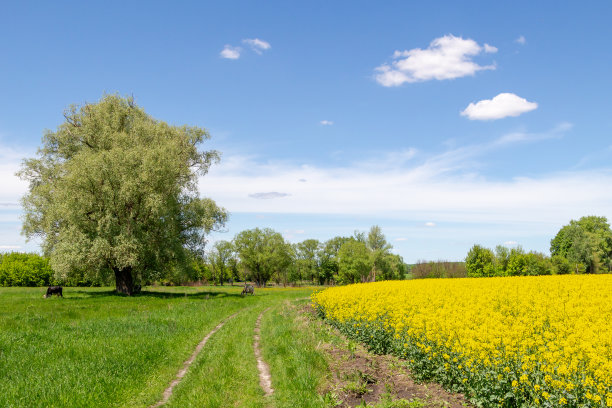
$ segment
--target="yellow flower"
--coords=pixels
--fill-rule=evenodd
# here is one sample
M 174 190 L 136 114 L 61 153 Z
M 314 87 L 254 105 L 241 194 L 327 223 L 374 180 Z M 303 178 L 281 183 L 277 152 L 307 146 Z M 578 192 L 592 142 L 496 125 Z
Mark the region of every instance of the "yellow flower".
M 612 408 L 612 361 L 609 357 L 609 351 L 612 347 L 612 325 L 608 324 L 612 312 L 612 275 L 568 275 L 471 279 L 389 281 L 335 287 L 314 293 L 311 297 L 314 307 L 324 313 L 325 317 L 341 327 L 352 329 L 369 338 L 374 328 L 382 328 L 390 340 L 406 349 L 413 347 L 421 356 L 411 357 L 417 365 L 421 361 L 434 361 L 437 356 L 443 356 L 443 364 L 449 364 L 451 368 L 465 369 L 494 383 L 510 376 L 515 367 L 522 370 L 520 377 L 512 382 L 513 390 L 519 387 L 530 388 L 529 378 L 543 378 L 543 383 L 533 386 L 533 391 L 541 393 L 541 400 L 559 401 L 559 405 L 569 405 L 564 397 L 565 393 L 585 388 L 585 395 L 591 402 L 598 398 Z

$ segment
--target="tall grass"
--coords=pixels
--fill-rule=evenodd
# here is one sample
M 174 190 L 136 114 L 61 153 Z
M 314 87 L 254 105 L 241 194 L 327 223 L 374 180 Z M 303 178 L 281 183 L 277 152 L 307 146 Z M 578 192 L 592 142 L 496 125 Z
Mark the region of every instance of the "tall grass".
M 118 297 L 108 289 L 87 289 L 65 288 L 63 298 L 43 299 L 44 290 L 29 288 L 0 288 L 0 401 L 0 406 L 23 407 L 73 407 L 145 406 L 155 401 L 202 337 L 224 317 L 244 307 L 244 302 L 238 295 L 238 288 L 232 293 L 204 289 L 181 288 L 167 293 L 151 292 L 135 297 Z
M 169 407 L 264 407 L 268 404 L 260 388 L 252 344 L 255 321 L 260 312 L 270 306 L 278 312 L 285 301 L 309 296 L 311 289 L 256 289 L 255 296 L 240 297 L 241 287 L 180 287 L 146 288 L 141 295 L 130 297 L 117 296 L 108 288 L 64 288 L 64 298 L 43 299 L 44 288 L 0 288 L 0 407 L 147 407 L 160 399 L 163 392 L 203 337 L 225 318 L 238 311 L 208 342 L 169 401 Z M 303 344 L 297 331 L 287 331 L 287 322 L 269 325 L 265 319 L 262 331 L 264 354 L 272 356 L 265 348 L 289 339 L 289 332 L 301 351 Z M 294 351 L 286 349 L 281 360 L 289 364 L 298 361 Z M 279 395 L 289 395 L 283 388 L 291 386 L 279 384 Z M 270 339 L 265 330 L 271 331 L 279 339 Z M 312 396 L 313 387 L 308 385 L 308 395 Z M 317 380 L 309 376 L 308 382 Z

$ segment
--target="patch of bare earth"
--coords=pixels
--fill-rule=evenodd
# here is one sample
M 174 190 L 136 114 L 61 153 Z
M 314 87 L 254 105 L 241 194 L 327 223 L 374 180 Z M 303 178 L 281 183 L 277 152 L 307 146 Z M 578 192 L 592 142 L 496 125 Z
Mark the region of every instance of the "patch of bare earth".
M 436 383 L 417 383 L 411 376 L 405 362 L 396 357 L 388 355 L 377 355 L 370 353 L 362 346 L 344 337 L 341 333 L 334 329 L 334 334 L 341 338 L 344 344 L 340 346 L 327 343 L 319 346 L 326 356 L 330 370 L 330 378 L 321 391 L 322 395 L 330 395 L 339 403 L 338 407 L 355 407 L 365 403 L 375 405 L 379 402 L 393 400 L 419 401 L 421 407 L 434 408 L 446 407 L 453 408 L 472 407 L 463 395 L 446 391 L 442 386 Z M 308 306 L 300 310 L 314 317 L 314 311 Z M 315 317 L 316 320 L 309 319 L 316 324 L 325 325 L 321 320 Z
M 260 345 L 260 326 L 263 315 L 269 308 L 261 312 L 257 319 L 254 332 L 254 351 L 257 363 L 259 373 L 260 381 L 260 385 L 264 392 L 265 396 L 270 396 L 274 391 L 272 387 L 271 381 L 271 377 L 269 367 L 265 361 L 263 360 Z

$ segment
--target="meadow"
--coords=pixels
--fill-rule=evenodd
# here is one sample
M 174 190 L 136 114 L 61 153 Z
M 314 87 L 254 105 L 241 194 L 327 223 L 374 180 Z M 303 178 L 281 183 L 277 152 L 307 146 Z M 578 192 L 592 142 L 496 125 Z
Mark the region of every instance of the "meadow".
M 0 288 L 0 407 L 148 407 L 155 403 L 199 342 L 222 320 L 237 312 L 207 343 L 165 406 L 172 407 L 204 406 L 209 407 L 237 406 L 242 407 L 286 406 L 312 407 L 323 406 L 316 391 L 327 369 L 323 356 L 315 350 L 318 341 L 306 332 L 296 337 L 295 316 L 286 314 L 289 305 L 307 303 L 311 289 L 256 289 L 254 296 L 240 297 L 241 287 L 175 287 L 145 288 L 142 294 L 130 297 L 116 295 L 110 288 L 64 288 L 64 298 L 43 298 L 45 288 Z M 258 314 L 267 309 L 261 322 L 263 357 L 270 362 L 275 393 L 271 399 L 265 399 L 261 391 L 253 348 L 253 330 Z
M 394 281 L 352 285 L 327 289 L 313 294 L 312 300 L 319 314 L 347 335 L 365 344 L 374 352 L 395 354 L 407 360 L 413 374 L 424 380 L 435 380 L 456 391 L 463 392 L 479 407 L 612 407 L 612 275 L 573 275 L 566 276 L 516 277 L 473 279 Z

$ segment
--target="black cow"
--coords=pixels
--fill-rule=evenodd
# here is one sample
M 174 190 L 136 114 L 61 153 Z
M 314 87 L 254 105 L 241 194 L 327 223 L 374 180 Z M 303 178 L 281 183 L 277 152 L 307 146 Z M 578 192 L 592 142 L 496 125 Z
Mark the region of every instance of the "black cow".
M 53 295 L 54 294 L 63 297 L 62 290 L 63 290 L 62 286 L 49 286 L 46 293 L 47 294 L 43 297 L 47 298 Z

